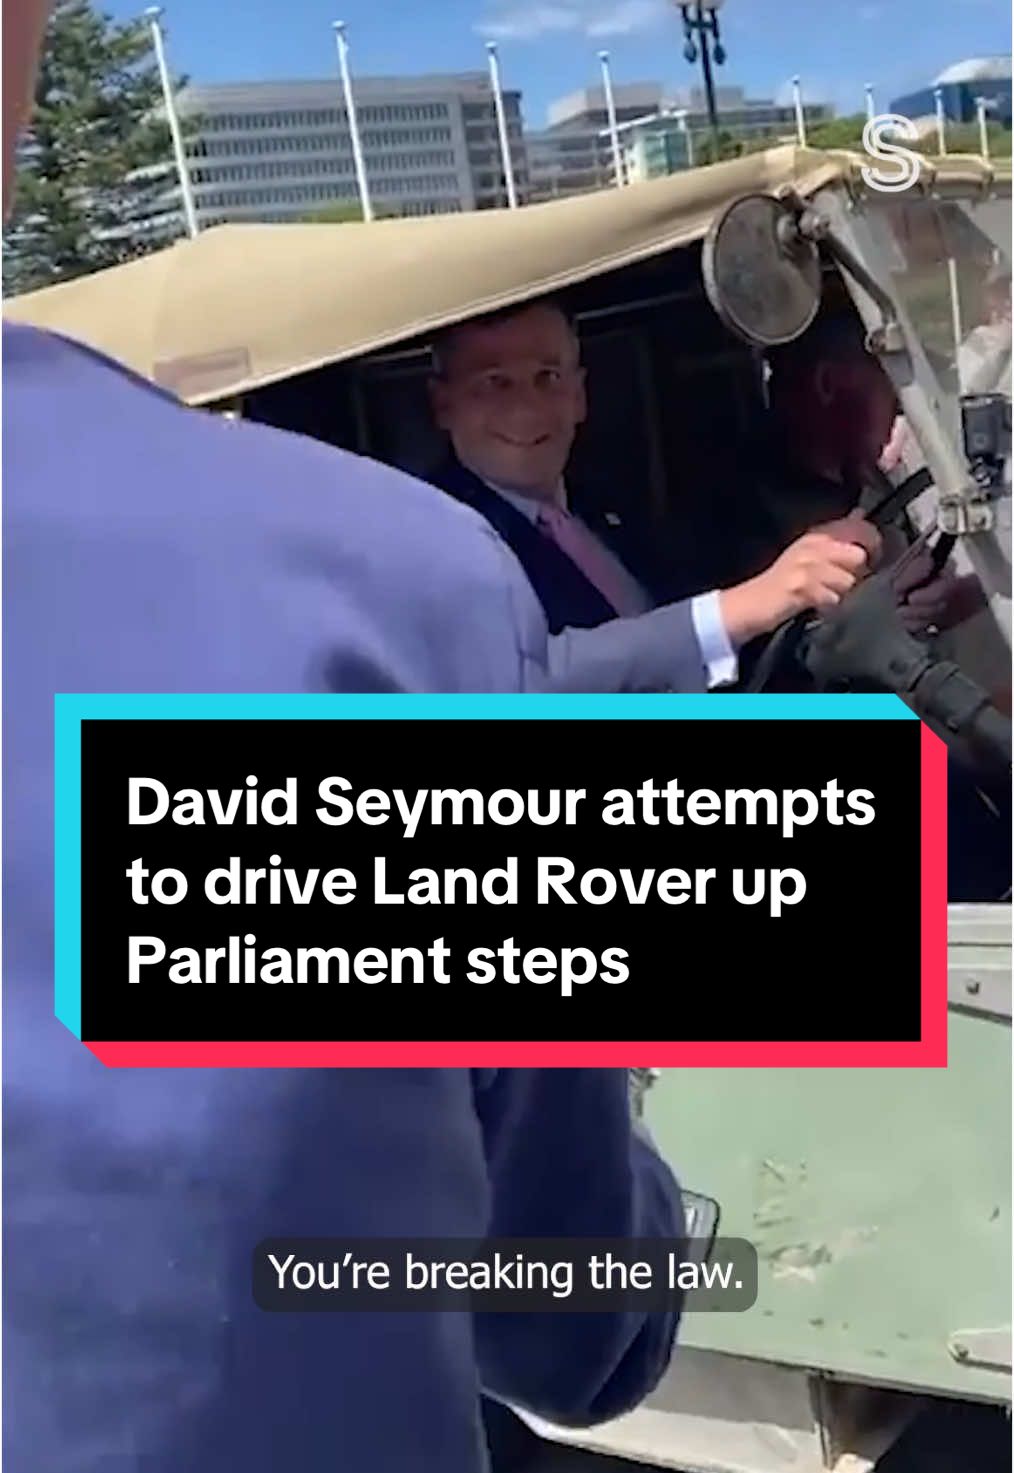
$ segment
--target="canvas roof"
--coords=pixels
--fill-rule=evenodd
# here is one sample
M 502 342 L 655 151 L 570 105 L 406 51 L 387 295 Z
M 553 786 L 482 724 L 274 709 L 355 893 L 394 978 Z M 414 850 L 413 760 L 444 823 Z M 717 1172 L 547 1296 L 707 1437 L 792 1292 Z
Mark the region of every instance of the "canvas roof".
M 195 404 L 221 399 L 331 363 L 404 342 L 476 314 L 577 283 L 701 239 L 719 209 L 744 193 L 792 188 L 806 197 L 835 182 L 861 187 L 860 156 L 781 147 L 733 161 L 627 187 L 523 208 L 337 225 L 229 225 L 217 227 L 133 262 L 7 301 L 4 316 L 64 333 L 101 351 Z M 935 161 L 919 187 L 966 195 L 998 182 L 1009 191 L 1010 167 L 999 176 L 979 159 L 955 157 Z

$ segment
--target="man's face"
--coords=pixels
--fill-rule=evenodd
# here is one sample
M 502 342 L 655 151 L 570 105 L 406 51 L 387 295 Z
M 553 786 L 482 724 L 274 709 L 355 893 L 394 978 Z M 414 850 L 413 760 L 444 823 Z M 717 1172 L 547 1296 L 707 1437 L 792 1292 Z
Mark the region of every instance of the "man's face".
M 440 377 L 432 382 L 432 401 L 437 425 L 448 432 L 459 460 L 467 469 L 496 486 L 548 501 L 557 493 L 579 424 L 586 414 L 584 380 L 576 340 L 564 317 L 553 307 L 537 305 L 492 324 L 467 324 L 453 335 Z

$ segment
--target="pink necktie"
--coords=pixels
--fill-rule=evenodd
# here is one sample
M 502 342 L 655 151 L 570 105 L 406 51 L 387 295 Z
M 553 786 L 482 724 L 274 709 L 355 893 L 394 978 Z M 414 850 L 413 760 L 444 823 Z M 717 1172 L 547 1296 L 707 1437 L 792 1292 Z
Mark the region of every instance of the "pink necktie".
M 642 590 L 622 565 L 580 520 L 561 508 L 554 506 L 544 506 L 539 508 L 538 523 L 540 530 L 554 542 L 597 589 L 620 617 L 628 617 L 643 613 L 649 606 Z

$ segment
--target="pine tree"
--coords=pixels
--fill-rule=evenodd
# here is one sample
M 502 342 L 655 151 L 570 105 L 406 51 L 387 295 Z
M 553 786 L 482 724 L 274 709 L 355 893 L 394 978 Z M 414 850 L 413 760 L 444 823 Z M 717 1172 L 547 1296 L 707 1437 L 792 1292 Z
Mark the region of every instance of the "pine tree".
M 4 239 L 3 270 L 5 292 L 27 291 L 120 263 L 165 243 L 166 234 L 150 227 L 165 194 L 175 184 L 170 137 L 150 29 L 144 19 L 120 25 L 96 10 L 90 0 L 58 0 L 52 12 L 37 81 L 33 118 L 19 148 L 14 211 Z

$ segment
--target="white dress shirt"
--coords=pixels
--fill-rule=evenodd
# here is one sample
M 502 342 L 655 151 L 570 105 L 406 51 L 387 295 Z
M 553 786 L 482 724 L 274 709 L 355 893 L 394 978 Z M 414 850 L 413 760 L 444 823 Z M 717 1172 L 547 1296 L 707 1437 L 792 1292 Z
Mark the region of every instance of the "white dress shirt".
M 646 613 L 615 620 L 592 629 L 565 629 L 549 639 L 549 675 L 564 688 L 582 689 L 578 672 L 587 671 L 594 682 L 589 689 L 602 689 L 602 668 L 613 665 L 622 652 L 633 659 L 644 688 L 664 690 L 679 689 L 674 683 L 678 666 L 674 663 L 676 610 L 683 605 L 670 604 L 652 610 L 650 597 L 642 589 Z M 690 599 L 691 616 L 709 689 L 737 680 L 738 660 L 724 625 L 718 593 L 714 590 Z M 540 502 L 484 481 L 487 487 L 535 525 L 539 514 Z M 584 524 L 589 536 L 596 537 L 593 531 Z

